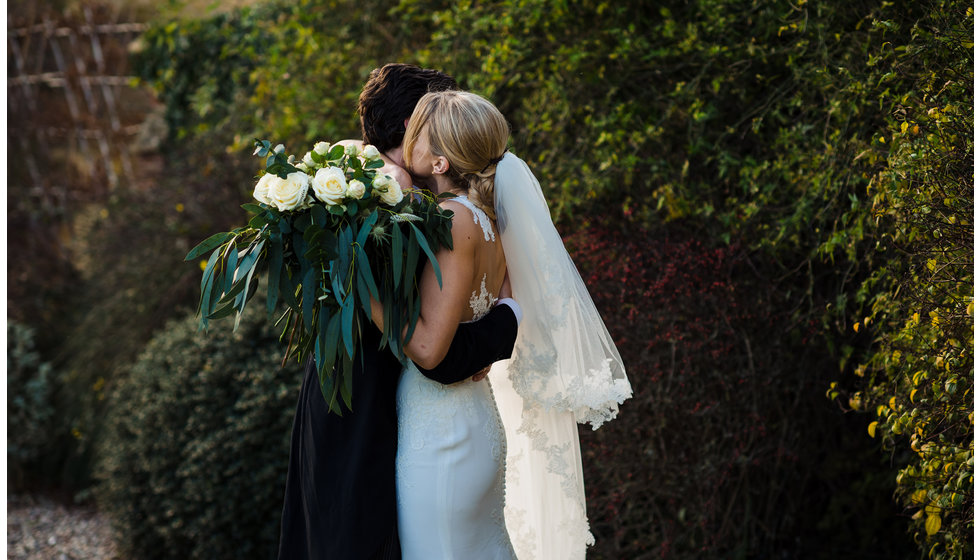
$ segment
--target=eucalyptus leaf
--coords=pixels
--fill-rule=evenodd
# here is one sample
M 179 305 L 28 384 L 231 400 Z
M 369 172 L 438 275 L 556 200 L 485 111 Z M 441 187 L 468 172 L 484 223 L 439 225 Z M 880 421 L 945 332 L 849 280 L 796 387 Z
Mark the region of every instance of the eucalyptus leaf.
M 439 287 L 442 288 L 442 280 L 441 271 L 438 262 L 430 248 L 425 236 L 415 225 L 410 222 L 407 222 L 414 232 L 416 241 L 428 257 L 429 261 L 433 266 L 433 268 Z
M 370 295 L 379 300 L 379 293 L 366 252 L 362 250 L 357 250 L 358 264 L 358 272 L 364 283 L 370 291 Z M 368 307 L 368 314 L 370 317 L 370 307 Z
M 271 318 L 276 306 L 279 295 L 279 284 L 283 262 L 283 250 L 281 241 L 281 237 L 273 236 L 270 240 L 268 252 L 269 256 L 269 260 L 267 278 L 267 311 Z
M 348 356 L 354 355 L 353 336 L 353 321 L 355 312 L 354 299 L 354 294 L 350 294 L 342 301 L 341 314 L 341 331 L 342 337 Z
M 308 331 L 312 329 L 312 323 L 313 305 L 316 300 L 317 272 L 314 268 L 308 268 L 302 279 L 302 299 L 304 326 Z
M 393 279 L 394 287 L 397 290 L 401 283 L 403 275 L 402 271 L 403 251 L 403 235 L 399 226 L 397 223 L 392 223 L 391 234 L 392 275 Z
M 197 258 L 211 250 L 222 245 L 235 235 L 233 232 L 222 232 L 211 236 L 206 239 L 193 248 L 184 258 L 185 261 L 189 261 Z
M 323 205 L 315 204 L 310 208 L 310 213 L 315 224 L 322 228 L 326 227 L 328 220 L 327 212 Z

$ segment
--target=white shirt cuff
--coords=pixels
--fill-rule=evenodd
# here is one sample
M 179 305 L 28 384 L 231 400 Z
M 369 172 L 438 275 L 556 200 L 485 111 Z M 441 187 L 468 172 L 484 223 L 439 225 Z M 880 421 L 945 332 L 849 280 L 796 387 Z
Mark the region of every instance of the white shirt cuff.
M 517 320 L 518 324 L 520 324 L 522 320 L 523 316 L 520 306 L 514 299 L 510 298 L 501 298 L 497 300 L 497 305 L 505 305 L 509 306 L 512 310 Z

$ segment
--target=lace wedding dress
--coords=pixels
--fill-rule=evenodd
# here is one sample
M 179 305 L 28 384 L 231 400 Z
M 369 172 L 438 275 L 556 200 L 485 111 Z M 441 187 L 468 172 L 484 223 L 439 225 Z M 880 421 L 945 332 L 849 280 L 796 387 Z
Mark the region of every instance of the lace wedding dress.
M 402 373 L 397 392 L 398 446 L 396 461 L 396 479 L 399 539 L 404 560 L 512 560 L 516 557 L 508 536 L 504 516 L 504 465 L 507 452 L 503 427 L 488 379 L 477 382 L 467 380 L 446 386 L 424 377 L 410 361 Z M 480 291 L 473 293 L 469 303 L 476 321 L 490 311 L 495 300 L 487 290 L 485 274 Z M 473 213 L 474 221 L 482 226 L 485 242 L 495 242 L 496 238 L 487 215 L 464 198 L 456 198 Z

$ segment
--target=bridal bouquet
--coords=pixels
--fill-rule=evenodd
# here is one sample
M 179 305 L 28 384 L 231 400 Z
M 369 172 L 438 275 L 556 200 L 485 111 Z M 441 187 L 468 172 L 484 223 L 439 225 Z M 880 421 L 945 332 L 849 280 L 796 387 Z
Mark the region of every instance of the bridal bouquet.
M 404 192 L 394 178 L 379 171 L 384 164 L 376 147 L 318 143 L 300 160 L 287 154 L 281 144 L 273 148 L 269 141 L 256 140 L 255 155 L 266 158 L 266 169 L 253 189 L 256 202 L 242 205 L 252 216 L 247 226 L 211 236 L 192 249 L 184 259 L 190 261 L 211 252 L 203 273 L 199 309 L 202 329 L 212 320 L 236 314 L 236 329 L 242 312 L 256 291 L 260 276 L 267 275 L 267 310 L 271 318 L 281 301 L 286 308 L 276 324 L 282 326 L 282 340 L 288 340 L 284 359 L 314 357 L 324 398 L 333 412 L 341 413 L 341 402 L 351 409 L 352 368 L 364 329 L 374 327 L 371 323 L 371 298 L 381 301 L 384 307 L 384 330 L 381 344 L 402 360 L 403 330 L 409 339 L 420 312 L 419 290 L 416 277 L 422 253 L 433 266 L 441 286 L 441 275 L 434 254 L 441 247 L 452 248 L 451 211 L 442 209 L 430 192 L 413 189 Z

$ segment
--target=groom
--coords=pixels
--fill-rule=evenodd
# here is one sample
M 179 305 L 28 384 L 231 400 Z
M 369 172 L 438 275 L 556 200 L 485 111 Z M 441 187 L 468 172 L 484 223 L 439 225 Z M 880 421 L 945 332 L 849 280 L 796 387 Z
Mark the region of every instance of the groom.
M 294 421 L 280 537 L 279 559 L 382 560 L 401 558 L 397 533 L 395 491 L 396 417 L 395 396 L 401 365 L 388 350 L 377 350 L 381 333 L 372 327 L 362 334 L 361 361 L 355 361 L 352 410 L 341 416 L 328 411 L 312 361 L 307 362 Z M 444 73 L 403 64 L 389 64 L 372 72 L 359 99 L 363 141 L 375 145 L 385 157 L 386 171 L 396 175 L 403 164 L 401 150 L 404 127 L 418 100 L 427 92 L 458 88 L 454 79 Z M 432 370 L 419 369 L 430 378 L 446 384 L 466 380 L 496 361 L 509 358 L 516 338 L 518 320 L 509 303 L 497 306 L 481 321 L 460 325 L 445 360 Z M 402 168 L 398 179 L 408 178 Z

